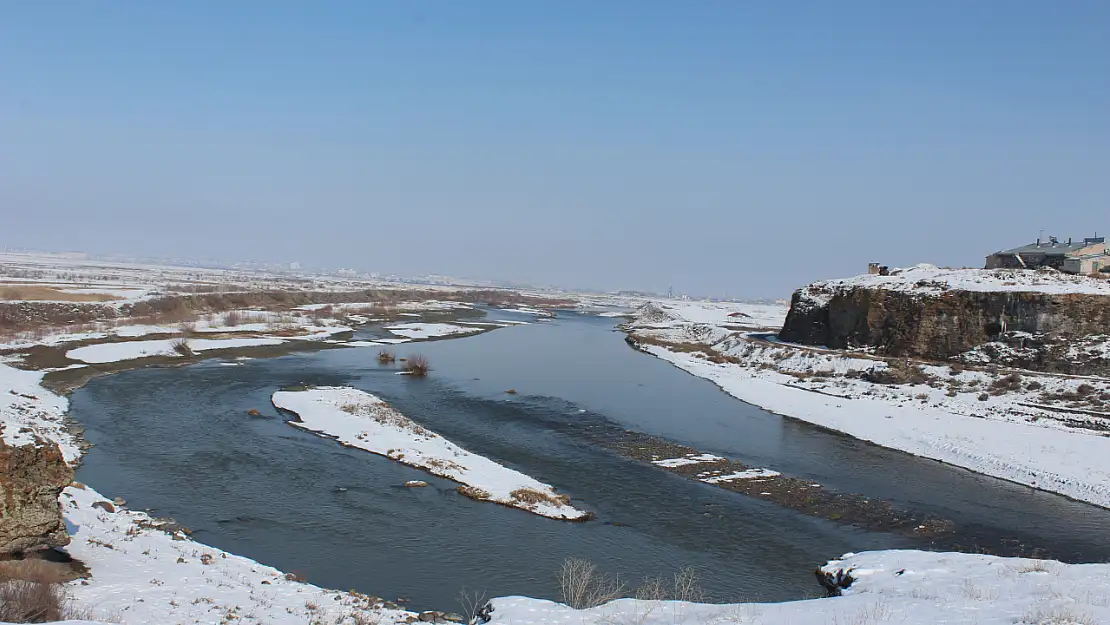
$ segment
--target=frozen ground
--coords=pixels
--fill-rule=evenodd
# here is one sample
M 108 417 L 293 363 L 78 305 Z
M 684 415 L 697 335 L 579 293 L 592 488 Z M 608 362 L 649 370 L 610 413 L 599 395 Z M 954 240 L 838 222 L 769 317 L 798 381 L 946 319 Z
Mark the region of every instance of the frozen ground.
M 469 488 L 468 496 L 519 508 L 545 517 L 568 520 L 587 519 L 588 513 L 573 507 L 565 496 L 560 495 L 550 486 L 484 457 L 468 451 L 412 421 L 375 396 L 357 389 L 342 387 L 321 387 L 302 391 L 279 391 L 273 395 L 274 406 L 297 414 L 301 422 L 290 422 L 295 426 L 334 438 L 344 445 L 365 450 L 455 481 Z
M 906 379 L 884 384 L 872 381 L 892 371 L 886 362 L 872 357 L 785 344 L 772 340 L 774 314 L 752 315 L 768 322 L 767 332 L 736 330 L 719 321 L 721 312 L 716 305 L 673 306 L 669 302 L 642 308 L 630 327 L 633 336 L 643 339 L 642 349 L 699 377 L 707 378 L 735 397 L 776 413 L 834 429 L 864 440 L 1110 508 L 1110 438 L 1101 435 L 1110 422 L 1090 404 L 1110 395 L 1109 381 L 1028 373 L 997 373 L 954 367 L 912 364 L 899 373 Z

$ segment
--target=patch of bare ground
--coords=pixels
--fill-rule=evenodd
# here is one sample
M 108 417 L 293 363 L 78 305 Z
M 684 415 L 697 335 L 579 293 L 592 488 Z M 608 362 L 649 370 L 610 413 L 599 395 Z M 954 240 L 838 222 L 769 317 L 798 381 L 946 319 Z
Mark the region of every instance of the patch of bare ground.
M 93 292 L 80 292 L 80 286 L 64 287 L 65 291 L 57 287 L 44 285 L 19 283 L 0 284 L 0 300 L 15 301 L 45 301 L 68 302 L 101 302 L 118 301 L 124 298 L 112 294 Z

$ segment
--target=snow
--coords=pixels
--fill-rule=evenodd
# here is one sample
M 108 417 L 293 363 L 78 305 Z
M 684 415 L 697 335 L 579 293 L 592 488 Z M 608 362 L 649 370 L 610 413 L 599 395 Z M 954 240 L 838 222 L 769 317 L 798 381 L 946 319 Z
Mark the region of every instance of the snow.
M 467 334 L 481 332 L 481 329 L 450 324 L 438 323 L 403 323 L 402 324 L 384 327 L 395 335 L 412 339 L 424 339 L 461 334 Z
M 129 624 L 168 623 L 211 623 L 224 622 L 301 625 L 312 622 L 356 624 L 355 615 L 381 616 L 386 623 L 402 622 L 412 613 L 380 609 L 378 601 L 361 595 L 326 590 L 307 584 L 287 580 L 281 571 L 191 540 L 184 535 L 150 527 L 151 518 L 143 513 L 117 508 L 115 513 L 92 507 L 94 502 L 110 500 L 87 487 L 67 487 L 62 496 L 63 511 L 71 527 L 72 540 L 66 551 L 91 567 L 92 575 L 87 585 L 69 584 L 69 592 L 78 605 L 93 611 L 93 616 Z
M 967 554 L 893 550 L 846 555 L 823 566 L 825 572 L 851 571 L 854 581 L 840 597 L 778 603 L 703 604 L 686 602 L 622 599 L 583 611 L 552 602 L 522 597 L 494 598 L 491 625 L 607 625 L 629 623 L 640 625 L 881 625 L 885 623 L 909 625 L 1087 625 L 1110 622 L 1110 564 L 1064 564 L 1052 561 Z
M 658 466 L 669 468 L 674 468 L 682 466 L 705 463 L 725 461 L 725 458 L 709 454 L 690 454 L 683 457 L 658 460 L 653 460 L 652 463 Z
M 68 351 L 65 355 L 70 359 L 92 364 L 101 364 L 154 356 L 180 357 L 173 349 L 173 344 L 180 339 L 162 339 L 160 340 L 132 341 L 89 345 Z M 279 345 L 285 342 L 285 339 L 271 338 L 231 338 L 227 339 L 188 339 L 188 345 L 194 352 L 222 349 Z
M 3 441 L 10 445 L 20 445 L 33 442 L 37 436 L 47 440 L 58 441 L 64 457 L 71 462 L 77 459 L 81 453 L 74 440 L 64 430 L 63 416 L 69 406 L 67 400 L 43 388 L 41 382 L 45 372 L 21 370 L 0 362 L 0 422 Z
M 753 479 L 778 477 L 781 473 L 772 470 L 761 468 L 756 468 L 723 475 L 711 475 L 707 477 L 699 477 L 702 482 L 710 484 L 715 484 L 739 480 L 748 480 Z
M 878 288 L 895 291 L 937 295 L 951 290 L 981 292 L 1035 292 L 1053 294 L 1079 294 L 1110 295 L 1110 281 L 1048 270 L 1010 269 L 944 269 L 928 264 L 921 264 L 908 268 L 891 270 L 890 275 L 867 274 L 845 279 L 830 280 L 814 283 L 802 289 L 804 294 L 819 298 L 826 294 L 857 287 L 868 288 Z
M 583 520 L 588 514 L 556 499 L 558 495 L 552 487 L 484 457 L 465 450 L 437 434 L 418 425 L 375 396 L 360 390 L 346 387 L 320 387 L 303 391 L 278 391 L 272 397 L 275 406 L 299 415 L 300 422 L 290 422 L 295 426 L 334 438 L 343 444 L 368 451 L 484 491 L 488 494 L 479 498 L 526 510 L 545 517 L 569 520 Z M 513 498 L 512 493 L 520 489 L 527 489 L 547 497 L 548 501 L 530 503 Z
M 756 304 L 725 302 L 706 302 L 671 300 L 659 300 L 652 303 L 672 316 L 690 323 L 722 325 L 726 324 L 778 329 L 783 326 L 789 307 L 784 304 Z

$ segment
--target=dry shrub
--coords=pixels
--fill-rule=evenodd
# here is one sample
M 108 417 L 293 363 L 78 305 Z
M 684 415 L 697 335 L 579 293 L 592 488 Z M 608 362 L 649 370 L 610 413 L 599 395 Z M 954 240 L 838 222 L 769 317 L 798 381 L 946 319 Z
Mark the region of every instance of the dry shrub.
M 420 377 L 426 377 L 430 369 L 428 359 L 424 356 L 420 354 L 415 354 L 408 357 L 403 368 L 409 375 Z
M 1043 385 L 1038 381 L 1030 381 L 1026 386 L 1027 391 L 1035 391 L 1041 389 Z
M 479 500 L 489 500 L 491 494 L 486 490 L 476 487 L 465 485 L 461 485 L 455 490 L 461 494 L 472 499 Z
M 585 609 L 599 606 L 621 597 L 625 586 L 617 577 L 599 572 L 596 566 L 588 560 L 580 558 L 569 558 L 564 561 L 559 573 L 559 582 L 562 599 L 565 604 L 576 609 Z
M 387 349 L 382 349 L 378 354 L 378 362 L 381 364 L 391 364 L 395 362 L 396 358 L 395 354 L 391 351 Z
M 1093 394 L 1096 390 L 1096 388 L 1090 384 L 1083 383 L 1076 388 L 1076 394 L 1083 397 Z
M 244 316 L 238 311 L 233 310 L 225 313 L 222 317 L 222 325 L 228 327 L 236 327 L 240 325 L 244 322 Z
M 993 380 L 990 386 L 990 392 L 995 395 L 1001 395 L 1011 391 L 1020 391 L 1022 388 L 1022 377 L 1017 373 L 1012 373 L 1004 377 Z
M 182 338 L 174 340 L 171 344 L 172 351 L 184 357 L 193 357 L 195 354 L 186 338 Z
M 900 385 L 907 384 L 912 385 L 925 384 L 931 381 L 932 377 L 923 370 L 921 366 L 915 365 L 907 360 L 891 360 L 886 368 L 881 369 L 875 368 L 863 374 L 863 379 L 870 382 L 887 385 Z
M 570 497 L 566 495 L 554 495 L 527 488 L 519 488 L 509 493 L 512 499 L 527 505 L 535 505 L 543 503 L 554 506 L 569 505 L 570 501 Z
M 77 618 L 75 612 L 68 607 L 68 600 L 63 583 L 73 578 L 68 575 L 65 568 L 53 563 L 27 560 L 6 566 L 0 574 L 0 621 L 7 623 L 40 623 Z

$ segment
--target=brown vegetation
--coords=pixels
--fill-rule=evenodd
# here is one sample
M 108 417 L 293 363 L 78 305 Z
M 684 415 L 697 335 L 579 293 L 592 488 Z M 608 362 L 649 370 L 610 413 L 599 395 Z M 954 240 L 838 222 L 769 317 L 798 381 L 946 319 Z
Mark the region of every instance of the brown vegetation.
M 382 349 L 378 354 L 378 362 L 381 364 L 391 364 L 395 362 L 396 358 L 395 354 L 391 351 L 387 349 Z
M 477 500 L 489 500 L 491 494 L 487 491 L 478 487 L 476 487 L 465 485 L 461 485 L 456 488 L 457 492 L 469 498 Z
M 0 285 L 0 300 L 25 301 L 53 301 L 76 302 L 98 302 L 117 301 L 123 298 L 114 295 L 103 293 L 74 293 L 64 292 L 56 287 L 43 285 L 18 283 Z M 66 290 L 76 290 L 81 287 L 67 285 Z
M 428 359 L 424 356 L 420 354 L 415 354 L 408 357 L 402 369 L 409 375 L 419 377 L 426 377 L 430 369 Z
M 510 493 L 511 498 L 516 501 L 528 505 L 547 504 L 553 506 L 570 505 L 570 497 L 566 495 L 553 495 L 527 488 L 518 488 Z
M 189 344 L 188 340 L 184 338 L 174 340 L 171 344 L 171 349 L 176 353 L 184 357 L 193 357 L 195 354 Z
M 87 616 L 71 607 L 63 584 L 75 578 L 73 566 L 36 560 L 5 562 L 0 569 L 0 623 L 39 623 L 82 618 Z

